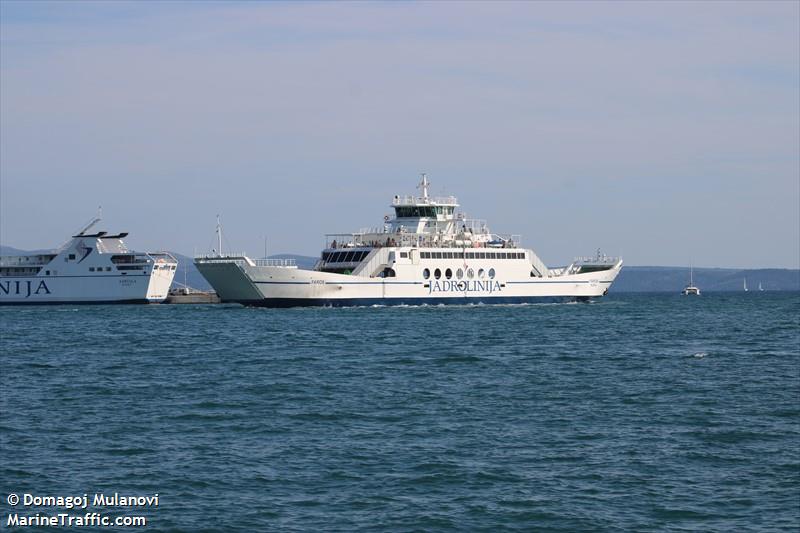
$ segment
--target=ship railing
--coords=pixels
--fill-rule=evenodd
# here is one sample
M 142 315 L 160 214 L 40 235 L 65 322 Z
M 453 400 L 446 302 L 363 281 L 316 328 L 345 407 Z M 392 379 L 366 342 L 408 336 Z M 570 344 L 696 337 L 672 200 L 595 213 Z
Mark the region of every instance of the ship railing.
M 590 256 L 575 257 L 572 263 L 591 264 L 612 264 L 618 262 L 620 258 L 618 257 L 610 256 L 604 254 L 592 257 Z
M 119 254 L 132 253 L 125 245 L 123 241 L 105 241 L 101 239 L 96 239 L 96 246 L 99 253 L 108 254 Z
M 345 234 L 325 234 L 325 248 L 349 248 L 365 246 L 362 238 L 364 233 L 349 233 Z
M 377 227 L 367 227 L 359 229 L 359 231 L 354 234 L 357 237 L 363 237 L 367 235 L 386 234 L 390 234 L 388 221 L 387 224 L 383 226 Z
M 462 232 L 467 230 L 474 234 L 488 234 L 489 232 L 487 221 L 483 219 L 473 219 L 462 217 L 459 213 L 454 222 L 456 225 L 456 230 Z
M 452 196 L 430 197 L 417 197 L 412 195 L 394 196 L 392 206 L 398 206 L 427 204 L 458 205 L 456 197 Z
M 173 263 L 177 264 L 178 262 L 177 258 L 170 253 L 165 251 L 158 252 L 147 252 L 144 254 L 155 262 L 162 262 Z
M 111 261 L 113 264 L 118 265 L 145 264 L 149 263 L 148 257 L 144 254 L 123 254 L 112 256 Z
M 606 268 L 612 268 L 618 265 L 621 261 L 621 257 L 615 257 L 602 254 L 598 254 L 597 256 L 591 257 L 576 257 L 570 265 L 565 268 L 565 274 L 574 274 L 579 272 L 583 266 L 597 265 Z
M 520 246 L 521 240 L 521 235 L 515 234 L 498 234 L 492 233 L 488 235 L 488 242 L 494 242 L 501 241 L 503 245 L 502 247 L 509 248 L 515 248 Z
M 227 253 L 224 255 L 211 254 L 199 255 L 194 255 L 194 262 L 223 263 L 232 263 L 241 266 L 252 266 L 254 265 L 251 259 L 247 258 L 245 253 L 237 253 Z
M 372 233 L 366 232 L 354 234 L 334 234 L 326 235 L 325 249 L 370 248 L 396 247 L 437 248 L 462 248 L 485 247 L 494 241 L 501 241 L 504 248 L 519 248 L 521 243 L 521 235 L 461 232 L 453 234 L 425 234 L 400 232 L 390 233 Z
M 223 260 L 228 259 L 234 260 L 235 259 L 241 259 L 247 256 L 245 252 L 228 252 L 223 254 L 199 254 L 194 256 L 195 259 Z
M 292 258 L 274 258 L 252 259 L 246 256 L 246 253 L 227 253 L 224 255 L 197 255 L 194 257 L 195 261 L 201 261 L 223 263 L 232 263 L 240 266 L 285 267 L 292 268 L 297 266 L 296 259 Z
M 257 259 L 251 260 L 256 266 L 277 267 L 297 267 L 296 259 L 290 258 L 283 259 Z

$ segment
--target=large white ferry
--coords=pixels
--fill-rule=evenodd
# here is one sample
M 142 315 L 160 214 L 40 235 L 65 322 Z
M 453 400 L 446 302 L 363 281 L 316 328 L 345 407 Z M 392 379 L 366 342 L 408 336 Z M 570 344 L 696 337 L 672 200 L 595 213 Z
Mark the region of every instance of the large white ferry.
M 622 267 L 622 260 L 599 254 L 591 258 L 579 258 L 567 266 L 549 269 L 532 250 L 520 247 L 520 236 L 492 234 L 484 221 L 468 219 L 455 211 L 459 205 L 454 197 L 435 198 L 428 195 L 429 183 L 424 173 L 420 184 L 421 196 L 395 196 L 391 206 L 395 213 L 395 217 L 385 216 L 384 226 L 348 234 L 330 234 L 326 236 L 326 246 L 313 270 L 299 269 L 292 261 L 252 259 L 243 254 L 218 254 L 195 257 L 195 264 L 223 301 L 266 307 L 450 304 L 481 303 L 520 303 L 588 299 L 605 295 Z
M 102 231 L 90 234 L 86 233 L 101 220 L 96 218 L 62 246 L 51 252 L 14 256 L 0 256 L 0 304 L 40 304 L 157 303 L 166 299 L 177 267 L 177 261 L 169 252 L 139 253 L 128 250 L 123 241 L 127 233 L 112 234 Z

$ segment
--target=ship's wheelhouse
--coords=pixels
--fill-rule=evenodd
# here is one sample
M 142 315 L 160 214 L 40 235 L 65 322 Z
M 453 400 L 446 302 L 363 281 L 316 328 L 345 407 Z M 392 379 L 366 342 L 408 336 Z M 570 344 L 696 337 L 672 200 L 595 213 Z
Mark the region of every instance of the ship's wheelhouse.
M 453 216 L 455 210 L 455 206 L 445 205 L 396 205 L 394 206 L 396 217 L 399 218 L 419 218 L 423 217 L 430 218 L 436 218 L 440 216 Z

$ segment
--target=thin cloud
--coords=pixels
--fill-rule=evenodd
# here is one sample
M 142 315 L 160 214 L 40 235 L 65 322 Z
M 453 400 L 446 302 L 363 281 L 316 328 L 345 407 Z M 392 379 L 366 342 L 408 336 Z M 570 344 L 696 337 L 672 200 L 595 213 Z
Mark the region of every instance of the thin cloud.
M 0 53 L 0 140 L 3 187 L 1 240 L 21 246 L 41 247 L 68 218 L 84 218 L 81 203 L 94 204 L 127 191 L 108 212 L 130 213 L 134 234 L 188 252 L 194 242 L 206 243 L 203 222 L 220 210 L 247 212 L 227 217 L 242 242 L 261 242 L 266 227 L 305 211 L 289 235 L 274 235 L 274 248 L 315 254 L 321 232 L 351 230 L 383 218 L 385 197 L 412 188 L 416 171 L 429 170 L 437 186 L 446 185 L 476 215 L 484 215 L 499 229 L 523 232 L 551 263 L 602 245 L 635 254 L 632 262 L 681 264 L 686 253 L 708 264 L 798 266 L 798 147 L 800 143 L 797 5 L 793 3 L 403 3 L 125 4 L 121 9 L 93 3 L 47 15 L 3 14 Z M 139 206 L 152 204 L 153 197 L 185 199 L 170 210 L 186 223 L 168 227 L 133 216 Z M 31 202 L 56 190 L 66 200 L 43 214 L 35 229 L 22 222 Z M 666 249 L 651 236 L 673 232 L 692 250 Z M 742 237 L 753 246 L 731 246 Z

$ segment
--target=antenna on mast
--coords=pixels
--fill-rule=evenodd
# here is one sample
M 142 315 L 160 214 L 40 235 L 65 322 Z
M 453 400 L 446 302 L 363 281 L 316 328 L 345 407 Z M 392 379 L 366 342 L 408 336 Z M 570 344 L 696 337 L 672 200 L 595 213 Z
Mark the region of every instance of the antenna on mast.
M 222 257 L 222 228 L 220 220 L 220 216 L 218 213 L 217 218 L 217 223 L 216 230 L 218 242 L 218 257 Z
M 81 236 L 94 226 L 101 221 L 102 217 L 102 207 L 98 207 L 98 211 L 97 216 L 88 223 L 83 226 L 79 231 L 74 234 L 74 237 Z
M 425 173 L 421 173 L 422 179 L 422 180 L 418 187 L 422 189 L 422 198 L 428 199 L 428 188 L 430 184 L 430 183 L 427 178 L 427 174 Z

